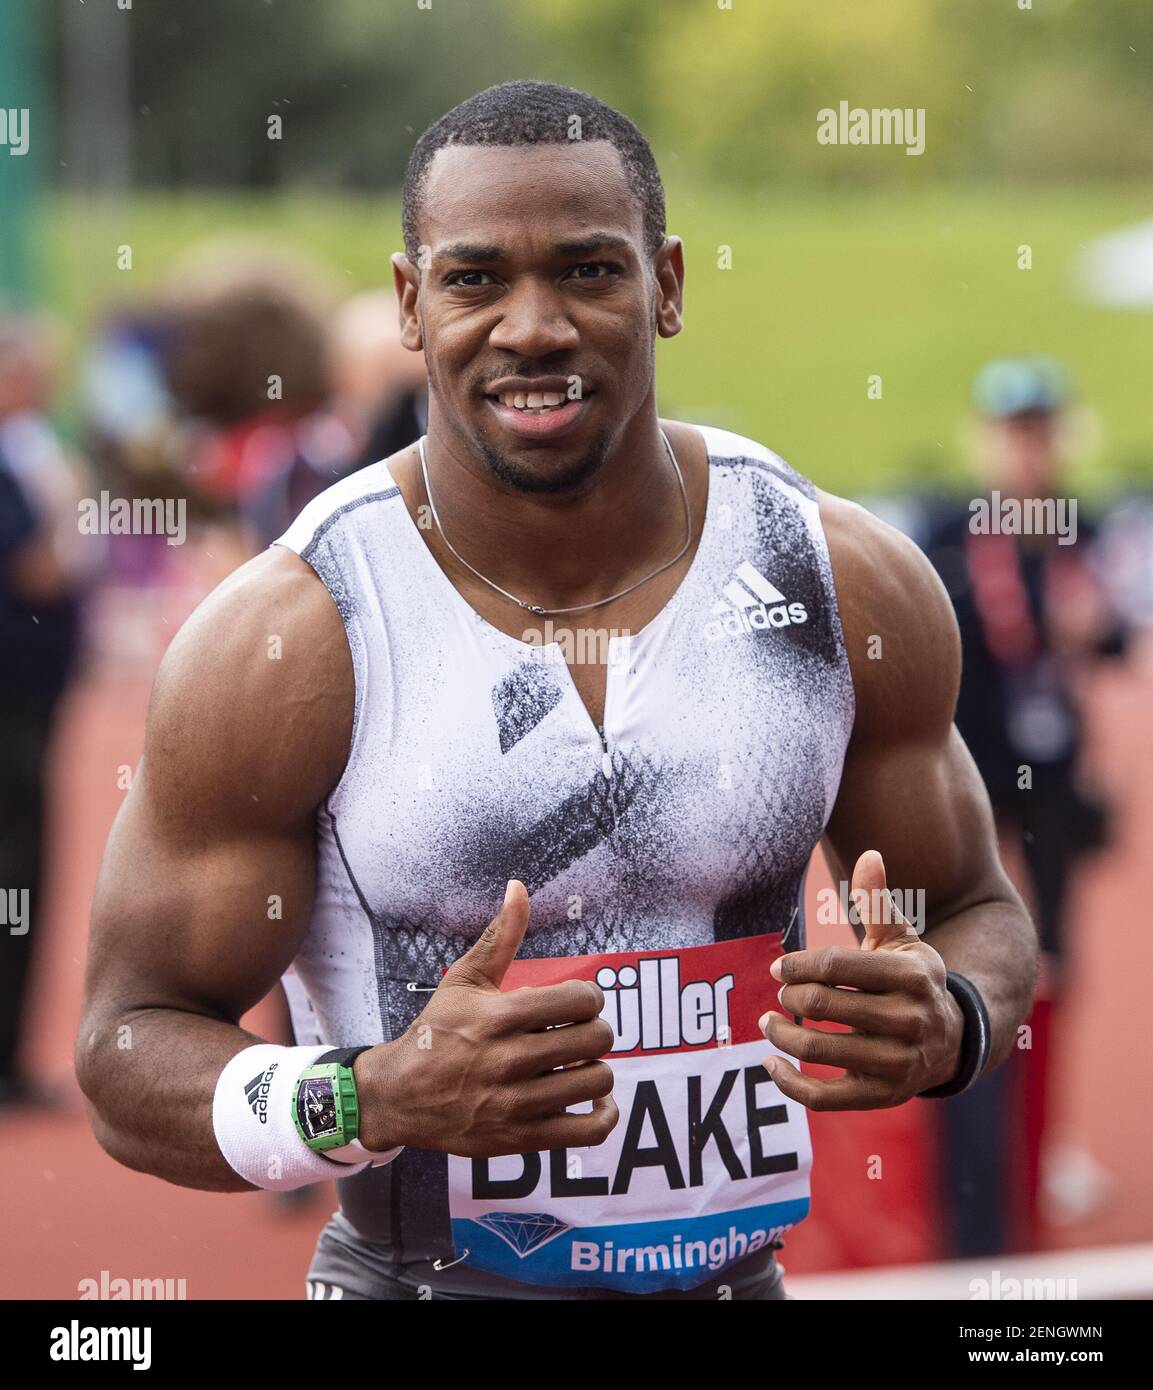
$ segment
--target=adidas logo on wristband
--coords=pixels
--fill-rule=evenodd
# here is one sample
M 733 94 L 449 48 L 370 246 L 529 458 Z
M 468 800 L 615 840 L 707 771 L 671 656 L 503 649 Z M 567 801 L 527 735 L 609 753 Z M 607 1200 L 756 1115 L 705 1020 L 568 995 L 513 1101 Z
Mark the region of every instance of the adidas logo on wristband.
M 261 1072 L 243 1087 L 249 1107 L 262 1125 L 267 1123 L 268 1096 L 272 1079 L 280 1063 L 273 1061 L 267 1070 Z

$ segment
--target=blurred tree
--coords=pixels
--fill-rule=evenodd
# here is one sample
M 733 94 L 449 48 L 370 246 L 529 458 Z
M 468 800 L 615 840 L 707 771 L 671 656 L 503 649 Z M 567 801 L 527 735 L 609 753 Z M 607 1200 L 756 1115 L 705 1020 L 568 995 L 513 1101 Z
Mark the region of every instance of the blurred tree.
M 445 0 L 288 0 L 140 0 L 117 18 L 130 27 L 136 174 L 144 184 L 390 187 L 398 182 L 415 135 L 452 104 L 496 81 L 532 75 L 586 88 L 629 113 L 649 133 L 670 176 L 678 161 L 746 190 L 787 182 L 898 182 L 950 176 L 1109 175 L 1153 172 L 1153 3 L 1139 0 L 820 0 Z M 898 150 L 817 143 L 817 112 L 845 100 L 850 106 L 925 108 L 925 155 L 909 159 Z M 268 139 L 272 117 L 282 119 L 281 139 Z
M 130 26 L 136 175 L 139 184 L 268 186 L 300 183 L 315 187 L 392 187 L 400 179 L 415 136 L 438 115 L 475 90 L 516 74 L 521 66 L 519 37 L 499 4 L 481 6 L 469 0 L 436 0 L 429 10 L 402 0 L 150 0 L 122 13 L 122 22 Z M 269 138 L 270 118 L 281 117 L 280 139 Z
M 623 8 L 614 0 L 511 0 L 524 22 L 543 42 L 549 77 L 589 88 L 633 115 L 660 147 L 666 164 L 682 160 L 725 182 L 747 187 L 786 182 L 889 182 L 947 176 L 1153 173 L 1153 4 L 1139 0 L 965 0 L 730 0 L 653 0 Z M 924 107 L 926 115 L 926 153 L 914 159 L 889 149 L 820 145 L 817 140 L 817 112 L 843 101 L 866 108 Z
M 33 251 L 35 202 L 45 165 L 44 148 L 51 137 L 45 127 L 42 75 L 43 51 L 38 17 L 28 10 L 0 7 L 0 85 L 5 101 L 4 134 L 9 147 L 0 156 L 0 311 L 23 306 L 35 299 L 41 267 L 36 263 Z

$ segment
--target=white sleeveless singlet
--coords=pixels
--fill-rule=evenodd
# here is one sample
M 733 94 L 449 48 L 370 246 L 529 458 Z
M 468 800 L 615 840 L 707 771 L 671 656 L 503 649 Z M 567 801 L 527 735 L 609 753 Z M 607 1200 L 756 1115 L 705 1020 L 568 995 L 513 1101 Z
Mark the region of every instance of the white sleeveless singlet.
M 773 1241 L 808 1213 L 811 1154 L 805 1110 L 779 1093 L 760 1064 L 771 1050 L 755 1023 L 777 1001 L 770 961 L 805 942 L 799 901 L 806 864 L 832 813 L 853 718 L 853 691 L 814 487 L 754 440 L 706 426 L 710 481 L 703 532 L 689 572 L 659 614 L 638 633 L 611 642 L 603 727 L 594 726 L 565 665 L 581 635 L 557 630 L 553 644 L 535 647 L 499 631 L 469 606 L 434 560 L 383 461 L 346 478 L 311 501 L 278 543 L 298 552 L 326 584 L 343 618 L 355 672 L 355 707 L 349 763 L 318 815 L 318 884 L 310 927 L 295 963 L 294 1020 L 335 1047 L 394 1039 L 417 1017 L 443 973 L 496 914 L 508 879 L 521 878 L 532 897 L 532 922 L 504 987 L 589 977 L 605 988 L 620 1123 L 601 1147 L 481 1161 L 406 1149 L 394 1163 L 341 1181 L 343 1215 L 413 1279 L 438 1260 L 467 1292 L 522 1284 L 646 1293 L 697 1287 Z

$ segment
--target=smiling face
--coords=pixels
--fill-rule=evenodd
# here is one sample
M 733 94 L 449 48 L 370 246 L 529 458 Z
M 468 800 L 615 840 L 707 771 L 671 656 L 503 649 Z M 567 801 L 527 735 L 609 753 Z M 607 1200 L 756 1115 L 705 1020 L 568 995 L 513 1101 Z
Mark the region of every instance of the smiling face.
M 617 151 L 608 141 L 523 146 L 449 146 L 438 151 L 430 168 L 422 202 L 420 233 L 425 267 L 419 276 L 404 256 L 394 258 L 408 347 L 424 349 L 431 387 L 433 420 L 479 454 L 496 478 L 525 492 L 571 492 L 594 476 L 640 411 L 653 408 L 654 338 L 679 332 L 682 272 L 680 241 L 668 239 L 654 257 L 645 250 L 641 205 L 629 185 Z

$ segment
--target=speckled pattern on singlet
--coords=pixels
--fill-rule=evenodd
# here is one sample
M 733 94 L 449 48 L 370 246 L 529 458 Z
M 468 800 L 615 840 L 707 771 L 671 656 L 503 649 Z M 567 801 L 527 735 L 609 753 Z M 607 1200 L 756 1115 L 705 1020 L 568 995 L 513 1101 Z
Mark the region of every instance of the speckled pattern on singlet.
M 410 1026 L 446 967 L 470 945 L 496 912 L 509 877 L 523 879 L 532 897 L 532 918 L 520 957 L 550 957 L 683 948 L 772 932 L 783 933 L 786 950 L 804 944 L 799 895 L 807 862 L 832 812 L 853 717 L 853 693 L 815 489 L 766 448 L 737 434 L 702 427 L 709 455 L 709 499 L 699 548 L 685 578 L 663 609 L 640 633 L 616 641 L 610 654 L 602 737 L 579 697 L 558 647 L 535 648 L 495 629 L 466 603 L 433 559 L 384 463 L 362 470 L 316 497 L 278 542 L 299 553 L 327 585 L 342 616 L 353 659 L 356 697 L 351 758 L 318 818 L 318 881 L 312 922 L 295 964 L 319 1038 L 340 1047 L 388 1040 Z M 433 1259 L 452 1260 L 442 1155 L 405 1151 L 394 1164 L 341 1182 L 342 1208 L 360 1235 L 390 1248 L 398 1268 L 421 1270 Z M 460 1288 L 484 1289 L 486 1275 L 461 1268 Z

